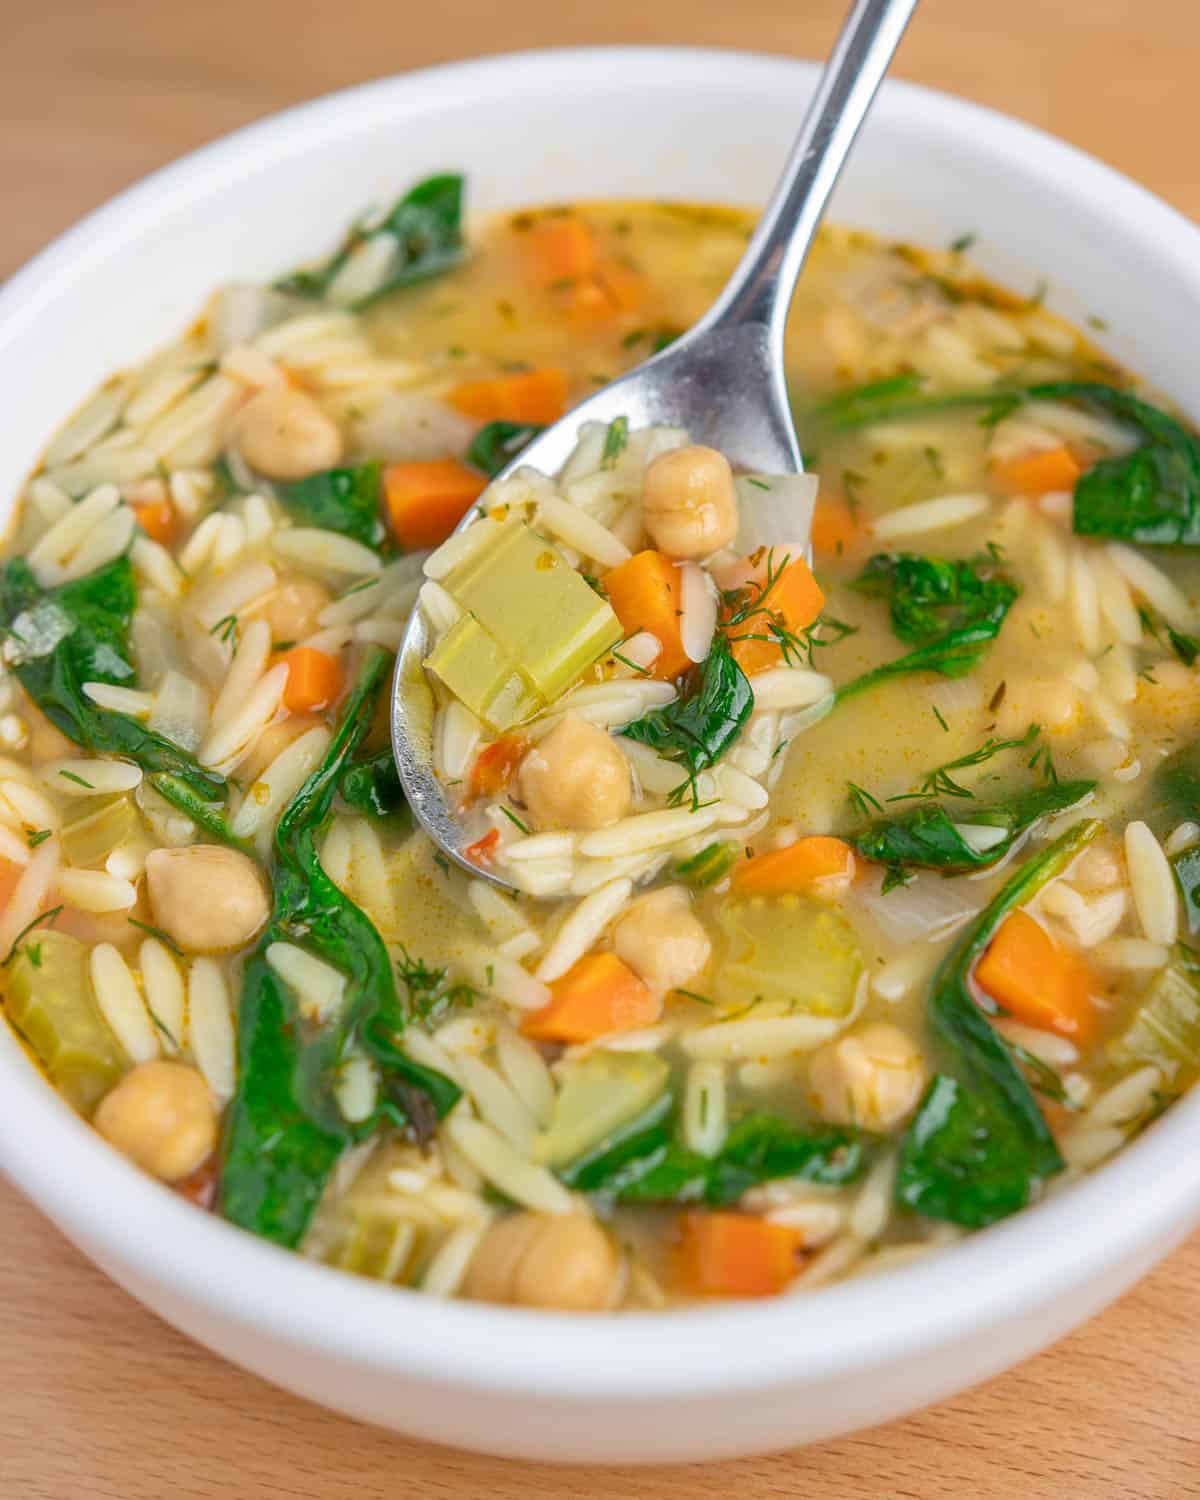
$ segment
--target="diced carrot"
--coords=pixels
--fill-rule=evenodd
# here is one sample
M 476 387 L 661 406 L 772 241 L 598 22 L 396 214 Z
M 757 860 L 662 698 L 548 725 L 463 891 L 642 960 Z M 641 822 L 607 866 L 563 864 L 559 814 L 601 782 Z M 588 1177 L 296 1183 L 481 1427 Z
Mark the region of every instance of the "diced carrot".
M 854 852 L 850 845 L 837 837 L 816 835 L 801 838 L 791 845 L 754 856 L 736 867 L 732 877 L 733 888 L 742 893 L 763 895 L 797 893 L 832 895 L 844 891 L 854 878 L 856 865 Z
M 389 465 L 383 471 L 383 487 L 391 529 L 397 541 L 403 546 L 415 549 L 436 546 L 448 537 L 488 483 L 485 476 L 453 459 L 408 462 Z
M 503 736 L 484 747 L 475 760 L 469 780 L 468 798 L 473 799 L 482 796 L 496 796 L 505 789 L 514 775 L 528 748 L 528 742 L 519 735 L 509 734 Z
M 466 415 L 485 422 L 497 420 L 546 425 L 558 420 L 566 408 L 567 382 L 565 373 L 560 368 L 547 367 L 535 370 L 499 376 L 491 379 L 461 384 L 450 392 L 448 400 L 457 409 Z
M 653 1024 L 659 1017 L 662 1001 L 614 953 L 608 952 L 585 955 L 550 986 L 552 998 L 543 1008 L 525 1015 L 520 1028 L 525 1037 L 546 1042 L 584 1043 L 611 1033 L 631 1030 Z
M 486 834 L 466 848 L 463 852 L 463 857 L 474 864 L 481 865 L 489 862 L 499 841 L 499 829 L 493 828 Z
M 750 593 L 743 592 L 739 607 L 746 602 L 755 608 L 757 592 L 762 591 L 761 607 L 742 624 L 731 629 L 732 655 L 744 673 L 750 676 L 781 664 L 785 659 L 782 647 L 777 639 L 772 638 L 772 623 L 782 625 L 788 632 L 800 632 L 817 620 L 825 601 L 824 595 L 806 562 L 799 557 L 783 566 L 767 588 L 767 569 L 771 559 L 768 554 L 756 562 Z
M 679 1241 L 675 1253 L 675 1270 L 684 1289 L 694 1295 L 741 1297 L 775 1296 L 782 1291 L 798 1272 L 804 1241 L 803 1232 L 745 1214 L 733 1212 L 687 1212 L 681 1216 Z
M 866 541 L 870 534 L 870 526 L 858 508 L 841 499 L 821 496 L 816 501 L 812 524 L 811 539 L 814 555 L 824 557 L 839 557 L 850 552 Z
M 609 261 L 603 265 L 598 273 L 598 280 L 613 307 L 620 312 L 635 311 L 645 303 L 647 295 L 647 282 L 641 274 L 630 267 L 615 261 Z
M 683 647 L 680 629 L 681 607 L 681 573 L 668 557 L 656 550 L 646 550 L 636 554 L 604 575 L 603 583 L 613 609 L 627 637 L 644 630 L 658 638 L 662 648 L 651 674 L 659 680 L 672 680 L 691 665 Z
M 178 517 L 170 498 L 164 496 L 156 500 L 134 501 L 130 504 L 138 523 L 149 538 L 168 547 L 174 539 L 178 528 Z
M 279 659 L 288 665 L 288 676 L 283 698 L 284 706 L 292 713 L 315 712 L 328 707 L 340 695 L 342 684 L 342 671 L 338 658 L 331 654 L 308 646 L 296 646 L 281 654 Z
M 576 281 L 593 276 L 596 269 L 597 250 L 594 232 L 586 222 L 574 215 L 540 218 L 522 238 L 529 251 L 535 281 L 545 289 L 567 280 Z
M 1018 908 L 1005 919 L 975 969 L 974 978 L 978 987 L 1015 1020 L 1037 1028 L 1052 1030 L 1079 1042 L 1086 1042 L 1093 1031 L 1096 1018 L 1091 999 L 1090 973 L 1081 955 L 1053 938 L 1034 918 Z
M 1083 469 L 1072 451 L 1066 445 L 1051 450 L 1029 453 L 998 464 L 992 472 L 997 485 L 1006 494 L 1035 497 L 1055 491 L 1073 491 Z

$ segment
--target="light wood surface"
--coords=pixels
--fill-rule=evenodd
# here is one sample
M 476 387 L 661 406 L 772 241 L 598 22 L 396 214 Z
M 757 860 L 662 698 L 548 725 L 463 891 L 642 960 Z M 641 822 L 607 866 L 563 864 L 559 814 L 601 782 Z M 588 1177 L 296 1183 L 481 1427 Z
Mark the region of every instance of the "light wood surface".
M 0 1183 L 0 1500 L 365 1500 L 402 1495 L 441 1500 L 576 1497 L 694 1500 L 708 1496 L 870 1500 L 1170 1500 L 1199 1495 L 1200 1239 L 1193 1240 L 1115 1307 L 1058 1347 L 981 1389 L 899 1424 L 793 1455 L 725 1465 L 649 1471 L 551 1469 L 493 1461 L 406 1442 L 328 1415 L 222 1363 L 153 1318 L 102 1277 L 14 1192 Z M 296 0 L 0 0 L 0 276 L 8 272 L 70 222 L 127 183 L 199 143 L 301 98 L 385 73 L 459 56 L 537 46 L 637 41 L 739 46 L 815 57 L 829 46 L 842 0 L 612 0 L 585 6 L 573 0 L 444 0 L 435 6 L 364 0 L 296 4 Z M 927 0 L 898 59 L 899 74 L 985 102 L 1048 128 L 1121 167 L 1191 215 L 1200 214 L 1196 145 L 1200 11 L 1192 0 Z

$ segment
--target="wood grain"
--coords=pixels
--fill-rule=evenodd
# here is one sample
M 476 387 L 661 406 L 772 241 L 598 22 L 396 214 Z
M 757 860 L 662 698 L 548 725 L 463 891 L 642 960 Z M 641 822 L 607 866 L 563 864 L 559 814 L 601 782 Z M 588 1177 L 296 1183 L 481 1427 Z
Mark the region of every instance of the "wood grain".
M 1200 1356 L 1192 1328 L 1200 1308 L 1200 1240 L 1194 1240 L 1115 1307 L 1057 1348 L 981 1389 L 905 1422 L 798 1454 L 738 1463 L 657 1471 L 571 1470 L 505 1463 L 424 1447 L 332 1417 L 227 1366 L 161 1324 L 103 1278 L 12 1190 L 0 1184 L 0 1497 L 4 1500 L 208 1500 L 367 1500 L 400 1494 L 439 1500 L 542 1500 L 566 1496 L 691 1500 L 735 1494 L 748 1500 L 803 1494 L 806 1500 L 1042 1500 L 1171 1500 L 1200 1495 L 1200 1451 L 1196 1438 Z M 373 76 L 466 54 L 539 46 L 638 41 L 727 45 L 813 56 L 828 48 L 842 0 L 657 0 L 610 0 L 589 7 L 555 0 L 451 0 L 411 7 L 384 0 L 297 5 L 294 0 L 216 0 L 189 5 L 151 0 L 0 0 L 0 276 L 89 208 L 182 151 L 291 102 Z M 899 74 L 991 104 L 1046 127 L 1121 167 L 1189 214 L 1200 215 L 1200 176 L 1196 170 L 1195 65 L 1200 48 L 1200 15 L 1193 0 L 1086 0 L 1052 7 L 1039 0 L 927 0 L 897 63 Z

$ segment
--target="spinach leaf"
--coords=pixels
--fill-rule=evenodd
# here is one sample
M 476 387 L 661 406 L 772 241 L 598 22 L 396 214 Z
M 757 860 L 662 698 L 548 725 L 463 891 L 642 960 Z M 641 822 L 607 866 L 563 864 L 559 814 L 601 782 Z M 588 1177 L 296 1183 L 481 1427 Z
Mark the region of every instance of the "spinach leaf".
M 696 854 L 676 865 L 674 873 L 676 878 L 695 889 L 705 889 L 717 883 L 728 873 L 739 857 L 741 851 L 735 843 L 727 840 L 717 840 L 708 844 Z
M 889 601 L 891 624 L 898 639 L 917 646 L 983 618 L 991 618 L 999 612 L 1001 620 L 1019 593 L 1015 585 L 986 561 L 948 560 L 906 553 L 873 555 L 852 586 L 860 593 Z
M 911 554 L 878 554 L 870 559 L 855 585 L 861 592 L 888 599 L 892 623 L 898 638 L 918 645 L 914 651 L 863 674 L 838 688 L 837 701 L 844 701 L 890 678 L 919 671 L 932 671 L 948 677 L 965 676 L 979 663 L 988 644 L 996 638 L 1020 590 L 1007 576 L 996 570 L 991 560 L 954 562 Z
M 333 469 L 317 473 L 295 482 L 277 484 L 276 493 L 284 507 L 299 524 L 337 532 L 376 550 L 384 540 L 385 533 L 380 514 L 381 468 L 379 462 L 370 462 L 357 467 Z
M 1096 782 L 1080 780 L 1031 789 L 997 805 L 971 807 L 962 813 L 958 822 L 1000 831 L 1003 836 L 983 850 L 971 847 L 945 808 L 935 801 L 921 802 L 895 817 L 878 819 L 861 832 L 848 835 L 848 840 L 864 858 L 883 864 L 891 871 L 922 868 L 940 870 L 951 874 L 987 867 L 1006 855 L 1018 838 L 1041 820 L 1075 806 L 1094 791 Z
M 191 754 L 129 716 L 98 708 L 82 690 L 87 681 L 131 687 L 136 675 L 128 649 L 128 633 L 137 598 L 129 558 L 121 557 L 83 578 L 43 590 L 24 559 L 10 559 L 0 575 L 0 618 L 9 641 L 7 652 L 11 668 L 34 703 L 69 740 L 95 753 L 123 756 L 138 764 L 154 788 L 216 838 L 236 844 L 220 808 L 228 791 L 224 778 L 200 766 Z
M 508 421 L 494 421 L 488 423 L 477 432 L 466 452 L 466 461 L 492 479 L 499 473 L 535 438 L 545 430 L 544 426 Z
M 696 777 L 720 758 L 736 741 L 753 708 L 753 694 L 748 680 L 734 659 L 728 642 L 718 635 L 702 667 L 697 690 L 627 725 L 621 733 L 685 767 L 686 780 L 672 793 L 673 802 L 679 802 L 690 791 L 694 798 Z
M 347 1144 L 370 1133 L 384 1118 L 425 1138 L 459 1097 L 459 1088 L 443 1075 L 410 1061 L 396 1043 L 406 1024 L 387 950 L 370 919 L 333 884 L 320 865 L 317 847 L 340 777 L 366 730 L 391 661 L 387 652 L 373 648 L 366 656 L 327 754 L 285 809 L 274 836 L 273 916 L 244 968 L 239 1015 L 237 1090 L 231 1103 L 223 1149 L 221 1211 L 230 1221 L 283 1245 L 294 1246 L 301 1239 L 336 1160 Z M 345 999 L 338 1017 L 324 1026 L 306 1019 L 265 956 L 275 942 L 295 943 L 338 970 L 346 979 Z M 355 1053 L 365 1054 L 379 1069 L 381 1102 L 372 1119 L 357 1126 L 345 1122 L 332 1091 L 340 1067 Z
M 392 291 L 445 273 L 460 263 L 465 254 L 462 233 L 463 176 L 443 173 L 421 181 L 397 201 L 382 220 L 371 222 L 370 227 L 354 226 L 335 254 L 314 268 L 298 270 L 275 283 L 277 290 L 321 299 L 350 258 L 367 250 L 382 256 L 377 280 L 371 288 L 347 304 L 358 311 Z
M 1063 1168 L 1060 1154 L 1030 1089 L 972 993 L 971 973 L 1005 917 L 1058 875 L 1100 831 L 1101 824 L 1090 819 L 1075 826 L 1017 870 L 940 965 L 933 979 L 928 1004 L 929 1025 L 945 1050 L 950 1070 L 934 1077 L 902 1142 L 896 1187 L 898 1202 L 928 1217 L 947 1220 L 972 1228 L 982 1227 L 1027 1205 L 1043 1181 Z
M 853 1132 L 824 1127 L 817 1133 L 807 1132 L 778 1117 L 763 1113 L 750 1114 L 731 1127 L 722 1150 L 710 1159 L 680 1145 L 669 1117 L 672 1103 L 666 1095 L 622 1137 L 566 1167 L 560 1175 L 574 1189 L 626 1203 L 659 1204 L 703 1203 L 714 1208 L 735 1202 L 751 1187 L 780 1177 L 797 1177 L 828 1185 L 845 1185 L 860 1177 L 868 1160 L 865 1139 Z
M 1164 834 L 1184 822 L 1200 821 L 1200 742 L 1183 747 L 1162 761 L 1156 770 L 1152 785 L 1153 806 L 1152 818 Z M 1200 935 L 1200 845 L 1193 845 L 1172 856 L 1170 861 L 1182 897 L 1186 922 L 1191 936 Z
M 914 373 L 904 373 L 840 393 L 801 415 L 819 428 L 831 432 L 854 430 L 866 426 L 959 408 L 983 407 L 986 413 L 985 421 L 994 422 L 1016 409 L 1026 398 L 1020 390 L 1000 387 L 988 391 L 930 394 L 924 391 L 924 377 Z
M 338 785 L 339 792 L 345 802 L 354 809 L 378 817 L 384 817 L 403 809 L 406 803 L 394 757 L 389 749 L 347 766 Z
M 1123 539 L 1142 545 L 1200 544 L 1200 442 L 1167 414 L 1128 393 L 1105 385 L 1064 381 L 1033 387 L 1030 399 L 1059 399 L 1097 409 L 1136 429 L 1143 437 L 1143 444 L 1124 456 L 1102 459 L 1088 468 L 1077 481 L 1074 493 L 1073 528 L 1077 534 Z

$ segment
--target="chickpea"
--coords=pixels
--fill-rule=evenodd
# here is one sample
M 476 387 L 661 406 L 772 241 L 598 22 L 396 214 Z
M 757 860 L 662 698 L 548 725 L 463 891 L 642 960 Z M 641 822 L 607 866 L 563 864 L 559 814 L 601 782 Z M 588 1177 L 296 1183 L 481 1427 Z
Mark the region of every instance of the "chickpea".
M 342 436 L 337 426 L 308 395 L 285 386 L 275 386 L 260 390 L 241 410 L 235 427 L 235 439 L 242 456 L 251 467 L 270 479 L 295 480 L 335 466 L 342 456 Z
M 320 614 L 333 598 L 331 592 L 319 582 L 302 576 L 296 576 L 285 580 L 260 603 L 244 612 L 246 618 L 263 620 L 269 626 L 273 642 L 296 642 L 314 634 L 318 628 Z
M 669 556 L 682 559 L 703 558 L 732 543 L 738 531 L 738 511 L 732 471 L 726 458 L 713 448 L 689 446 L 662 453 L 648 467 L 643 481 L 642 510 L 644 525 L 656 547 Z
M 810 1100 L 817 1113 L 832 1123 L 858 1126 L 871 1131 L 887 1131 L 901 1122 L 915 1108 L 925 1081 L 924 1057 L 913 1039 L 891 1023 L 872 1023 L 823 1046 L 811 1056 L 808 1078 Z
M 154 1060 L 135 1067 L 103 1099 L 95 1112 L 94 1125 L 101 1135 L 136 1164 L 165 1182 L 176 1182 L 193 1174 L 212 1153 L 217 1143 L 217 1106 L 206 1081 L 196 1069 L 177 1062 Z
M 603 1311 L 614 1305 L 618 1289 L 619 1259 L 609 1236 L 591 1219 L 580 1213 L 560 1216 L 519 1212 L 502 1219 L 488 1230 L 471 1261 L 463 1286 L 464 1295 L 476 1300 L 561 1311 Z
M 685 984 L 704 968 L 711 954 L 711 942 L 703 926 L 691 911 L 688 893 L 682 887 L 672 886 L 651 892 L 636 899 L 619 919 L 613 931 L 612 940 L 614 951 L 653 989 L 664 992 Z
M 209 953 L 227 951 L 245 946 L 264 926 L 269 916 L 268 894 L 256 863 L 243 853 L 222 846 L 196 845 L 179 848 L 159 848 L 148 855 L 145 868 L 148 891 L 155 924 L 188 953 Z
M 632 799 L 632 778 L 628 762 L 607 733 L 583 719 L 569 714 L 557 727 L 525 755 L 517 774 L 518 793 L 539 829 L 591 830 L 607 826 L 625 816 Z

